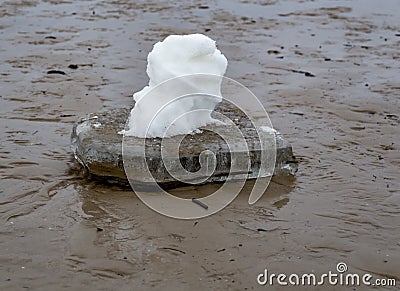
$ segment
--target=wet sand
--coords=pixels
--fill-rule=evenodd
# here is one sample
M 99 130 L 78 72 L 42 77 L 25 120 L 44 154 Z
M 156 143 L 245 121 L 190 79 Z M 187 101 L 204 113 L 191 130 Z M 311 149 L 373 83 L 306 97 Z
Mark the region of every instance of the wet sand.
M 0 290 L 148 290 L 221 290 L 286 289 L 270 286 L 257 286 L 256 277 L 265 268 L 276 273 L 322 273 L 335 270 L 337 262 L 344 261 L 353 273 L 370 273 L 376 278 L 395 278 L 400 285 L 400 218 L 399 149 L 400 83 L 399 79 L 400 7 L 399 1 L 262 1 L 261 5 L 253 1 L 214 1 L 202 6 L 197 2 L 185 1 L 166 2 L 130 1 L 2 1 L 0 9 L 0 89 L 1 134 L 0 173 Z M 182 221 L 166 218 L 149 209 L 128 189 L 91 181 L 74 161 L 69 148 L 70 134 L 74 121 L 84 114 L 104 109 L 131 105 L 133 92 L 141 89 L 147 82 L 145 71 L 147 54 L 154 43 L 173 33 L 178 34 L 202 32 L 217 40 L 220 49 L 229 59 L 228 75 L 250 88 L 263 102 L 275 127 L 290 141 L 300 162 L 296 179 L 276 179 L 261 200 L 254 206 L 246 205 L 251 182 L 230 206 L 213 216 L 197 221 Z M 192 196 L 210 191 L 214 185 L 174 190 Z M 303 290 L 344 290 L 344 286 L 319 286 Z M 378 290 L 372 287 L 360 286 L 350 290 Z M 396 290 L 395 286 L 379 290 Z

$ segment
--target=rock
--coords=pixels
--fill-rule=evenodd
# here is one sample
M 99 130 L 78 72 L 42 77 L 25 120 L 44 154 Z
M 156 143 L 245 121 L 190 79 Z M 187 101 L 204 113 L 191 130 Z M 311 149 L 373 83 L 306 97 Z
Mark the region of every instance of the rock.
M 91 114 L 81 119 L 74 125 L 71 137 L 71 147 L 76 159 L 95 177 L 111 182 L 127 184 L 127 178 L 125 173 L 122 155 L 122 142 L 123 136 L 117 132 L 123 130 L 131 110 L 123 108 Z M 208 149 L 216 153 L 216 169 L 214 173 L 206 182 L 220 182 L 226 180 L 230 167 L 230 152 L 225 142 L 217 135 L 209 131 L 186 135 L 179 147 L 179 161 L 187 171 L 194 172 L 200 168 L 199 155 L 202 151 Z M 229 104 L 221 102 L 215 111 L 225 114 L 240 128 L 248 144 L 251 163 L 251 167 L 247 177 L 251 179 L 258 176 L 260 164 L 260 154 L 258 137 L 250 121 L 240 110 L 232 108 Z M 168 188 L 182 185 L 168 174 L 161 160 L 161 138 L 156 138 L 146 139 L 146 156 L 151 173 L 160 186 Z M 276 160 L 274 175 L 294 174 L 297 170 L 297 162 L 292 153 L 292 147 L 279 133 L 275 133 L 276 149 Z M 129 163 L 133 168 L 137 165 L 136 169 L 132 169 L 138 173 L 135 183 L 146 185 L 148 181 L 143 180 L 140 175 L 142 171 L 140 164 L 135 162 L 135 152 L 129 152 Z M 143 139 L 131 137 L 135 143 L 144 145 Z M 230 132 L 230 127 L 223 125 L 217 125 L 226 132 Z

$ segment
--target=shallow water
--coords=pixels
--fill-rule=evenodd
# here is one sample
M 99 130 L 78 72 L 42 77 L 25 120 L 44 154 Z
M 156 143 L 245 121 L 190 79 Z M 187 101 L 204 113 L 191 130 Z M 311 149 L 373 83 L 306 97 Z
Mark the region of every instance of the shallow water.
M 267 267 L 271 272 L 300 273 L 335 271 L 337 262 L 346 262 L 351 272 L 370 273 L 379 278 L 400 278 L 400 218 L 399 149 L 400 83 L 399 79 L 400 1 L 262 1 L 261 5 L 254 1 L 212 1 L 202 10 L 197 2 L 183 1 L 139 1 L 39 1 L 3 1 L 0 10 L 1 137 L 0 170 L 0 290 L 34 289 L 52 290 L 86 288 L 91 290 L 182 289 L 258 289 L 256 276 Z M 146 84 L 146 57 L 153 44 L 171 33 L 188 33 L 203 32 L 218 41 L 219 48 L 229 59 L 228 75 L 250 88 L 263 102 L 275 126 L 293 145 L 295 154 L 300 161 L 299 171 L 295 180 L 280 179 L 272 183 L 266 195 L 254 206 L 246 205 L 250 182 L 238 198 L 222 212 L 200 221 L 179 221 L 163 217 L 145 207 L 131 190 L 90 181 L 73 160 L 69 147 L 70 132 L 75 119 L 87 113 L 119 106 L 132 106 L 131 94 Z M 206 193 L 215 185 L 177 189 L 187 195 Z M 312 290 L 344 290 L 341 286 L 319 286 Z M 64 71 L 66 75 L 46 73 L 52 69 Z M 297 71 L 306 71 L 316 76 L 310 77 Z M 69 68 L 69 64 L 78 64 L 78 69 Z M 369 290 L 364 286 L 355 290 Z

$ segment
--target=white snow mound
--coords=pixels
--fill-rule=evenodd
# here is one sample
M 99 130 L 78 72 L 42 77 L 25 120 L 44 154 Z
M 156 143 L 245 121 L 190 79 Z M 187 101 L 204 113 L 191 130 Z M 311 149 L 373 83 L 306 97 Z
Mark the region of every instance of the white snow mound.
M 136 102 L 129 119 L 129 127 L 123 134 L 140 137 L 166 137 L 175 135 L 193 133 L 202 126 L 216 122 L 209 114 L 221 100 L 221 82 L 227 67 L 227 59 L 216 47 L 215 41 L 203 34 L 191 34 L 189 35 L 171 35 L 162 41 L 155 44 L 147 59 L 147 74 L 149 78 L 149 84 L 140 91 L 135 93 L 133 97 Z

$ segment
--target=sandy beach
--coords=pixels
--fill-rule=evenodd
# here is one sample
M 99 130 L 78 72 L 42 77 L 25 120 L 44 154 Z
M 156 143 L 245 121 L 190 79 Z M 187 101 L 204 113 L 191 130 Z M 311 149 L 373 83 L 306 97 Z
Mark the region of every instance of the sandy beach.
M 370 274 L 375 278 L 397 280 L 397 286 L 296 286 L 294 290 L 397 290 L 400 283 L 400 139 L 400 17 L 400 2 L 395 0 L 279 1 L 125 1 L 16 0 L 2 2 L 0 9 L 0 117 L 2 127 L 0 157 L 0 290 L 285 290 L 282 286 L 259 286 L 256 277 L 266 269 L 275 273 L 324 273 L 335 270 L 339 262 L 347 263 L 349 273 Z M 224 210 L 204 219 L 189 221 L 167 218 L 146 207 L 129 188 L 105 184 L 91 179 L 75 161 L 70 149 L 70 134 L 75 121 L 86 114 L 106 109 L 132 106 L 132 94 L 147 85 L 146 58 L 154 43 L 171 34 L 203 33 L 216 40 L 219 48 L 229 60 L 226 76 L 235 79 L 253 91 L 265 106 L 273 124 L 291 143 L 300 166 L 295 178 L 283 177 L 274 179 L 262 199 L 250 207 L 247 201 L 252 182 L 248 182 L 237 199 Z M 216 184 L 175 189 L 178 194 L 192 196 L 212 191 Z

